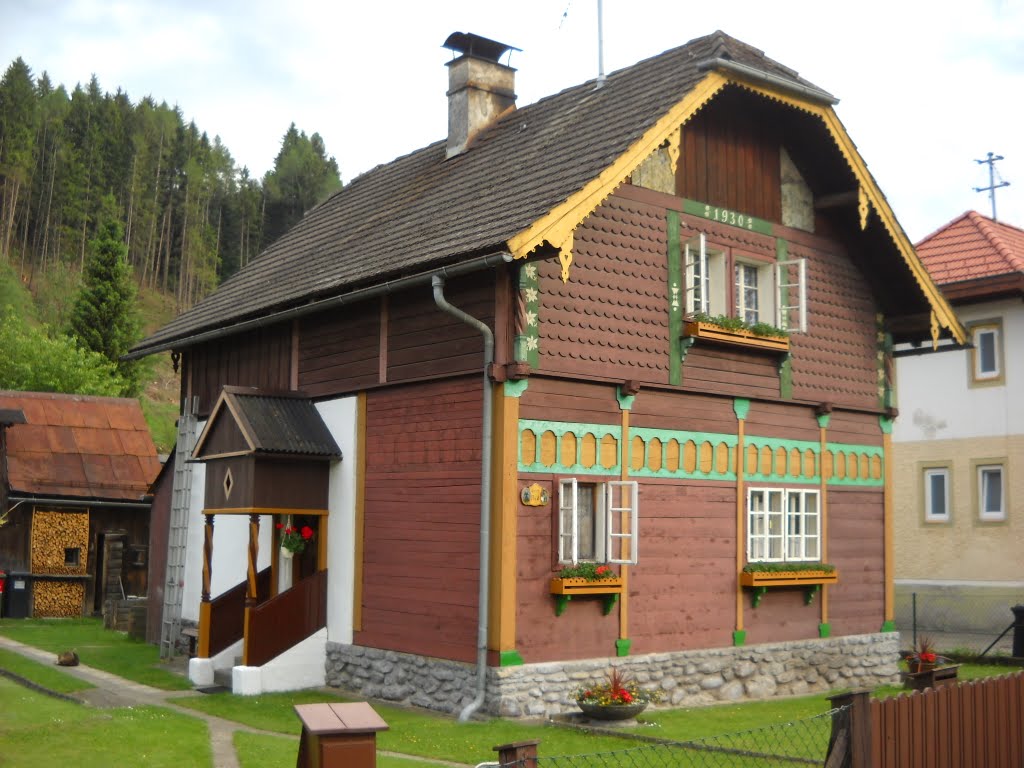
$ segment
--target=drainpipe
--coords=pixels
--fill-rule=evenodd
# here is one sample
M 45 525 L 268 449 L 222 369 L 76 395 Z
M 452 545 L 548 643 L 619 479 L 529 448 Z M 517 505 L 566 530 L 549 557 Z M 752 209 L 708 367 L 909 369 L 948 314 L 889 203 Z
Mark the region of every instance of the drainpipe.
M 489 375 L 490 367 L 494 359 L 494 341 L 492 332 L 484 323 L 448 303 L 443 294 L 445 278 L 440 274 L 434 274 L 432 278 L 433 297 L 438 308 L 479 331 L 484 337 L 482 453 L 480 517 L 480 558 L 479 573 L 477 658 L 478 676 L 476 697 L 459 714 L 459 722 L 466 722 L 484 702 L 486 688 L 489 593 L 489 554 L 490 540 L 492 437 L 492 391 Z

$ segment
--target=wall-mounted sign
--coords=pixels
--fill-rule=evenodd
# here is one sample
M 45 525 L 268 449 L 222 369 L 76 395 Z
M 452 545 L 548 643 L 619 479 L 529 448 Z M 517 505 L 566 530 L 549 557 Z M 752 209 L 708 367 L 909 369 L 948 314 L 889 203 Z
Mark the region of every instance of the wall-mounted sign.
M 549 503 L 549 495 L 547 489 L 536 483 L 524 488 L 521 490 L 521 499 L 523 504 L 529 506 L 543 506 Z

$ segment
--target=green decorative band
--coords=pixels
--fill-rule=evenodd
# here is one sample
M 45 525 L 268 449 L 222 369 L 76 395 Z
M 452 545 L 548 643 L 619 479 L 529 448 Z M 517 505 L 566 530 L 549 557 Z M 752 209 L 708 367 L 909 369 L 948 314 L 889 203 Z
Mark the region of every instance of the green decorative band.
M 763 234 L 772 235 L 773 228 L 770 222 L 733 210 L 691 200 L 683 200 L 683 213 L 696 216 L 720 223 Z
M 519 419 L 519 453 L 518 468 L 520 472 L 544 472 L 548 473 L 618 475 L 621 471 L 621 425 L 590 424 Z
M 499 666 L 503 667 L 524 665 L 524 661 L 519 652 L 513 649 L 514 650 L 502 651 L 499 652 Z
M 883 622 L 880 632 L 896 632 L 897 629 L 893 620 L 887 620 Z
M 505 381 L 503 385 L 503 392 L 505 397 L 519 398 L 528 387 L 529 380 L 527 379 L 514 380 Z
M 817 416 L 817 420 L 819 427 L 824 428 L 829 427 L 831 414 L 827 413 L 822 413 Z
M 675 211 L 668 211 L 666 223 L 667 228 L 668 296 L 670 353 L 670 384 L 679 386 L 682 382 L 682 361 L 686 357 L 682 347 L 673 341 L 682 338 L 683 316 L 685 308 L 685 287 L 682 269 L 680 228 L 679 214 Z
M 536 264 L 527 263 L 519 270 L 519 307 L 516 314 L 516 359 L 521 362 L 526 362 L 535 370 L 539 365 L 539 313 L 540 309 L 539 286 L 539 274 Z
M 619 657 L 624 657 L 630 655 L 631 644 L 631 640 L 627 638 L 621 638 L 615 641 L 616 649 L 616 655 Z
M 820 623 L 818 627 L 819 633 L 819 638 L 829 638 L 831 634 L 831 627 L 829 623 Z
M 622 445 L 620 425 L 548 421 L 521 419 L 519 423 L 519 471 L 566 474 L 619 475 L 625 460 L 632 477 L 720 481 L 734 482 L 737 476 L 737 435 L 631 427 L 629 445 Z M 819 484 L 821 480 L 823 465 L 830 468 L 829 486 L 883 487 L 885 451 L 879 446 L 827 442 L 824 463 L 819 441 L 781 439 L 747 434 L 741 459 L 746 481 L 753 483 Z
M 889 417 L 883 416 L 879 416 L 879 422 L 880 428 L 883 434 L 891 434 L 893 427 L 893 419 Z
M 735 450 L 738 443 L 738 435 L 667 430 L 654 428 L 630 428 L 630 477 L 695 479 L 725 481 L 736 481 Z
M 747 632 L 744 630 L 737 630 L 732 633 L 733 637 L 733 647 L 741 647 L 745 645 Z
M 627 411 L 631 409 L 635 400 L 636 395 L 627 395 L 623 394 L 621 386 L 616 388 L 616 396 L 620 410 Z
M 750 407 L 750 400 L 745 398 L 735 398 L 733 404 L 734 412 L 738 420 L 746 420 Z

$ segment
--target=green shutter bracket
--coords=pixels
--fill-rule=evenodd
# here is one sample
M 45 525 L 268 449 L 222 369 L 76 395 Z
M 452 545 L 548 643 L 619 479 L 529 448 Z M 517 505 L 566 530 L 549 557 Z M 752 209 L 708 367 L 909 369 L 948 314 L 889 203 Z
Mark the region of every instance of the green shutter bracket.
M 621 638 L 615 641 L 616 649 L 616 655 L 619 657 L 629 656 L 631 647 L 631 640 L 627 638 Z
M 528 379 L 521 379 L 519 380 L 508 380 L 503 383 L 503 392 L 505 397 L 519 398 L 528 387 L 529 381 Z
M 893 620 L 887 620 L 883 622 L 881 627 L 880 632 L 886 633 L 891 632 L 896 632 L 897 629 Z
M 819 633 L 819 638 L 829 638 L 831 634 L 831 627 L 829 623 L 820 623 L 818 627 Z
M 525 662 L 519 653 L 514 649 L 512 650 L 499 652 L 499 666 L 503 667 L 524 665 Z
M 748 415 L 751 403 L 749 399 L 743 398 L 735 398 L 733 404 L 733 409 L 736 416 L 737 420 L 745 420 Z
M 745 645 L 747 632 L 744 630 L 737 630 L 732 633 L 733 637 L 733 647 L 741 647 Z

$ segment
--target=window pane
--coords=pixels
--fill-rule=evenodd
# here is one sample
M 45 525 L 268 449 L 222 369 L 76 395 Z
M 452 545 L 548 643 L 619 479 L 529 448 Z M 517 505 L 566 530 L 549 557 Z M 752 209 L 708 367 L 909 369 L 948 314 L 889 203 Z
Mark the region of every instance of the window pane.
M 994 375 L 998 373 L 997 369 L 996 350 L 996 332 L 991 330 L 984 330 L 975 333 L 975 341 L 978 369 L 978 373 L 984 375 Z
M 734 268 L 736 290 L 735 294 L 736 300 L 736 315 L 748 323 L 757 323 L 759 319 L 758 288 L 758 268 L 748 264 L 736 264 Z
M 931 517 L 945 517 L 947 513 L 946 490 L 946 474 L 942 471 L 929 472 L 928 481 L 929 484 L 928 489 L 929 493 L 928 512 Z
M 982 511 L 986 514 L 999 514 L 1003 511 L 1002 500 L 1002 473 L 1000 468 L 987 468 L 981 470 Z
M 596 549 L 595 504 L 594 506 L 595 488 L 594 484 L 579 484 L 578 489 L 577 511 L 578 517 L 578 555 L 580 560 L 594 560 Z

